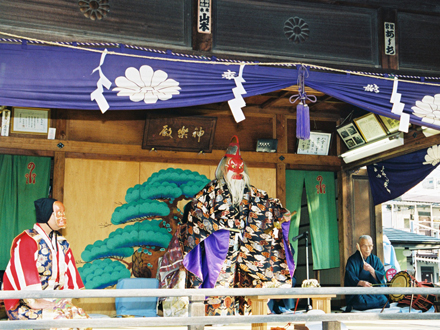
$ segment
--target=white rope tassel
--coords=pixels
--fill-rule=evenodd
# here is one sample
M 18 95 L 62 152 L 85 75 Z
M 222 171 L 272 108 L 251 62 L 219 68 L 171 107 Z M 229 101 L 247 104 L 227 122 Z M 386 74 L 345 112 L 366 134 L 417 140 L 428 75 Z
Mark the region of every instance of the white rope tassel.
M 108 103 L 103 94 L 103 85 L 106 89 L 110 89 L 110 88 L 112 84 L 110 80 L 104 75 L 101 69 L 102 64 L 103 65 L 105 57 L 107 53 L 107 49 L 105 49 L 101 56 L 100 62 L 99 66 L 92 71 L 92 75 L 95 71 L 99 70 L 99 79 L 97 83 L 97 89 L 91 93 L 91 99 L 92 101 L 96 101 L 102 113 L 105 113 L 109 108 L 110 107 Z
M 238 77 L 234 77 L 234 81 L 235 81 L 237 87 L 233 88 L 232 91 L 235 97 L 234 99 L 228 101 L 230 108 L 235 120 L 237 123 L 244 120 L 245 118 L 244 114 L 242 110 L 242 107 L 246 106 L 246 104 L 243 98 L 242 94 L 246 94 L 246 90 L 244 88 L 242 84 L 242 82 L 246 82 L 245 81 L 242 77 L 243 70 L 245 65 L 240 65 L 239 73 Z
M 398 84 L 398 80 L 396 76 L 394 79 L 393 88 L 392 94 L 390 99 L 390 103 L 393 103 L 393 106 L 391 112 L 401 116 L 400 117 L 399 131 L 403 132 L 408 133 L 409 122 L 410 120 L 410 115 L 406 113 L 403 112 L 405 105 L 404 103 L 400 102 L 401 98 L 401 93 L 397 93 Z

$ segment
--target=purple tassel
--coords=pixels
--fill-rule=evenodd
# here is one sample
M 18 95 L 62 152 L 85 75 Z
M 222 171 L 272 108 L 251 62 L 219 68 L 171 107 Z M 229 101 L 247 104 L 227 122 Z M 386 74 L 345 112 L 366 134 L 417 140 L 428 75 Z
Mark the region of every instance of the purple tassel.
M 304 104 L 300 102 L 297 106 L 296 111 L 297 109 L 297 125 L 296 138 L 306 140 L 310 139 L 310 123 L 309 108 L 307 104 Z
M 303 125 L 299 124 L 303 122 L 304 108 L 303 104 L 300 102 L 299 102 L 296 108 L 296 117 L 297 121 L 296 130 L 296 136 L 298 139 L 302 139 L 302 126 Z

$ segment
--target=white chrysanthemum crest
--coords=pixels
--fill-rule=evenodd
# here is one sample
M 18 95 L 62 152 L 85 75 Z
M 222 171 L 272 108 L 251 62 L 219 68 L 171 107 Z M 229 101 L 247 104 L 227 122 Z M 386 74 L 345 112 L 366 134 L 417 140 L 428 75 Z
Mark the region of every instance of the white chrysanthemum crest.
M 136 102 L 143 101 L 148 104 L 152 104 L 157 102 L 158 99 L 163 101 L 171 99 L 172 95 L 176 95 L 180 94 L 179 89 L 180 91 L 179 83 L 173 79 L 169 79 L 168 75 L 165 71 L 161 70 L 154 71 L 149 65 L 142 65 L 139 70 L 133 67 L 126 68 L 125 76 L 120 76 L 115 79 L 115 83 L 118 87 L 114 88 L 113 91 L 118 91 L 117 96 L 128 96 L 132 102 Z
M 436 166 L 440 161 L 440 145 L 435 145 L 429 148 L 428 147 L 427 153 L 424 158 L 425 158 L 425 162 L 423 162 L 423 165 L 431 164 L 432 166 Z
M 438 125 L 440 126 L 440 93 L 433 96 L 425 95 L 421 101 L 416 101 L 415 105 L 411 108 L 413 111 L 414 115 L 418 116 L 418 117 L 422 118 L 422 121 L 428 123 Z

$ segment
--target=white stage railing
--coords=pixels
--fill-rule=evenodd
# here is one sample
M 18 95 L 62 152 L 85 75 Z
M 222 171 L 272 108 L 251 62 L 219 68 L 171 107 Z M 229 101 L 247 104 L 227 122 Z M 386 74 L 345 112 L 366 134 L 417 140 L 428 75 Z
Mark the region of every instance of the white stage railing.
M 367 313 L 302 314 L 257 315 L 247 316 L 208 316 L 167 317 L 80 319 L 71 320 L 0 321 L 0 329 L 30 329 L 65 328 L 82 328 L 89 327 L 97 329 L 104 328 L 147 327 L 158 328 L 165 326 L 178 326 L 187 325 L 189 329 L 203 329 L 205 324 L 233 324 L 299 322 L 321 321 L 326 322 L 336 321 L 387 320 L 425 320 L 440 319 L 440 313 Z M 113 297 L 173 297 L 185 296 L 189 297 L 191 314 L 191 305 L 202 304 L 205 297 L 210 296 L 265 296 L 286 295 L 308 295 L 312 298 L 316 296 L 334 294 L 338 295 L 355 294 L 419 294 L 424 295 L 431 294 L 436 295 L 440 294 L 440 288 L 398 287 L 349 288 L 345 287 L 323 287 L 319 288 L 288 288 L 266 289 L 260 288 L 214 289 L 123 289 L 40 291 L 36 290 L 14 291 L 0 291 L 0 299 L 33 298 L 88 298 L 95 299 Z

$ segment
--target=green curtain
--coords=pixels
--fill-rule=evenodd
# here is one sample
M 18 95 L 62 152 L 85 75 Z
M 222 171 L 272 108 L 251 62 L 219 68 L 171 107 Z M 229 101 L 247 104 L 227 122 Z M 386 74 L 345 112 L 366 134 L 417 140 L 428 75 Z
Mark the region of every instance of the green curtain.
M 12 241 L 22 231 L 33 227 L 36 218 L 34 204 L 34 200 L 44 197 L 48 197 L 50 183 L 51 157 L 24 156 L 14 155 L 0 155 L 0 270 L 5 270 L 10 257 L 10 249 Z
M 313 269 L 315 270 L 339 267 L 339 245 L 336 204 L 334 173 L 322 171 L 304 171 L 288 170 L 286 173 L 286 206 L 291 212 L 296 211 L 297 213 L 292 217 L 289 234 L 289 240 L 296 252 L 298 249 L 298 241 L 292 242 L 292 238 L 298 235 L 300 222 L 301 210 L 301 199 L 304 183 L 306 190 L 307 201 L 310 223 L 310 236 L 309 240 L 312 246 L 313 264 Z M 297 255 L 295 252 L 295 262 L 297 262 Z
M 298 255 L 298 240 L 292 242 L 292 238 L 299 234 L 299 230 L 301 214 L 301 203 L 304 181 L 303 171 L 286 170 L 286 208 L 293 214 L 296 210 L 296 214 L 291 217 L 291 221 L 289 231 L 289 241 L 291 245 L 295 252 L 294 257 L 295 265 L 297 265 Z M 299 173 L 296 172 L 301 172 L 301 176 Z

